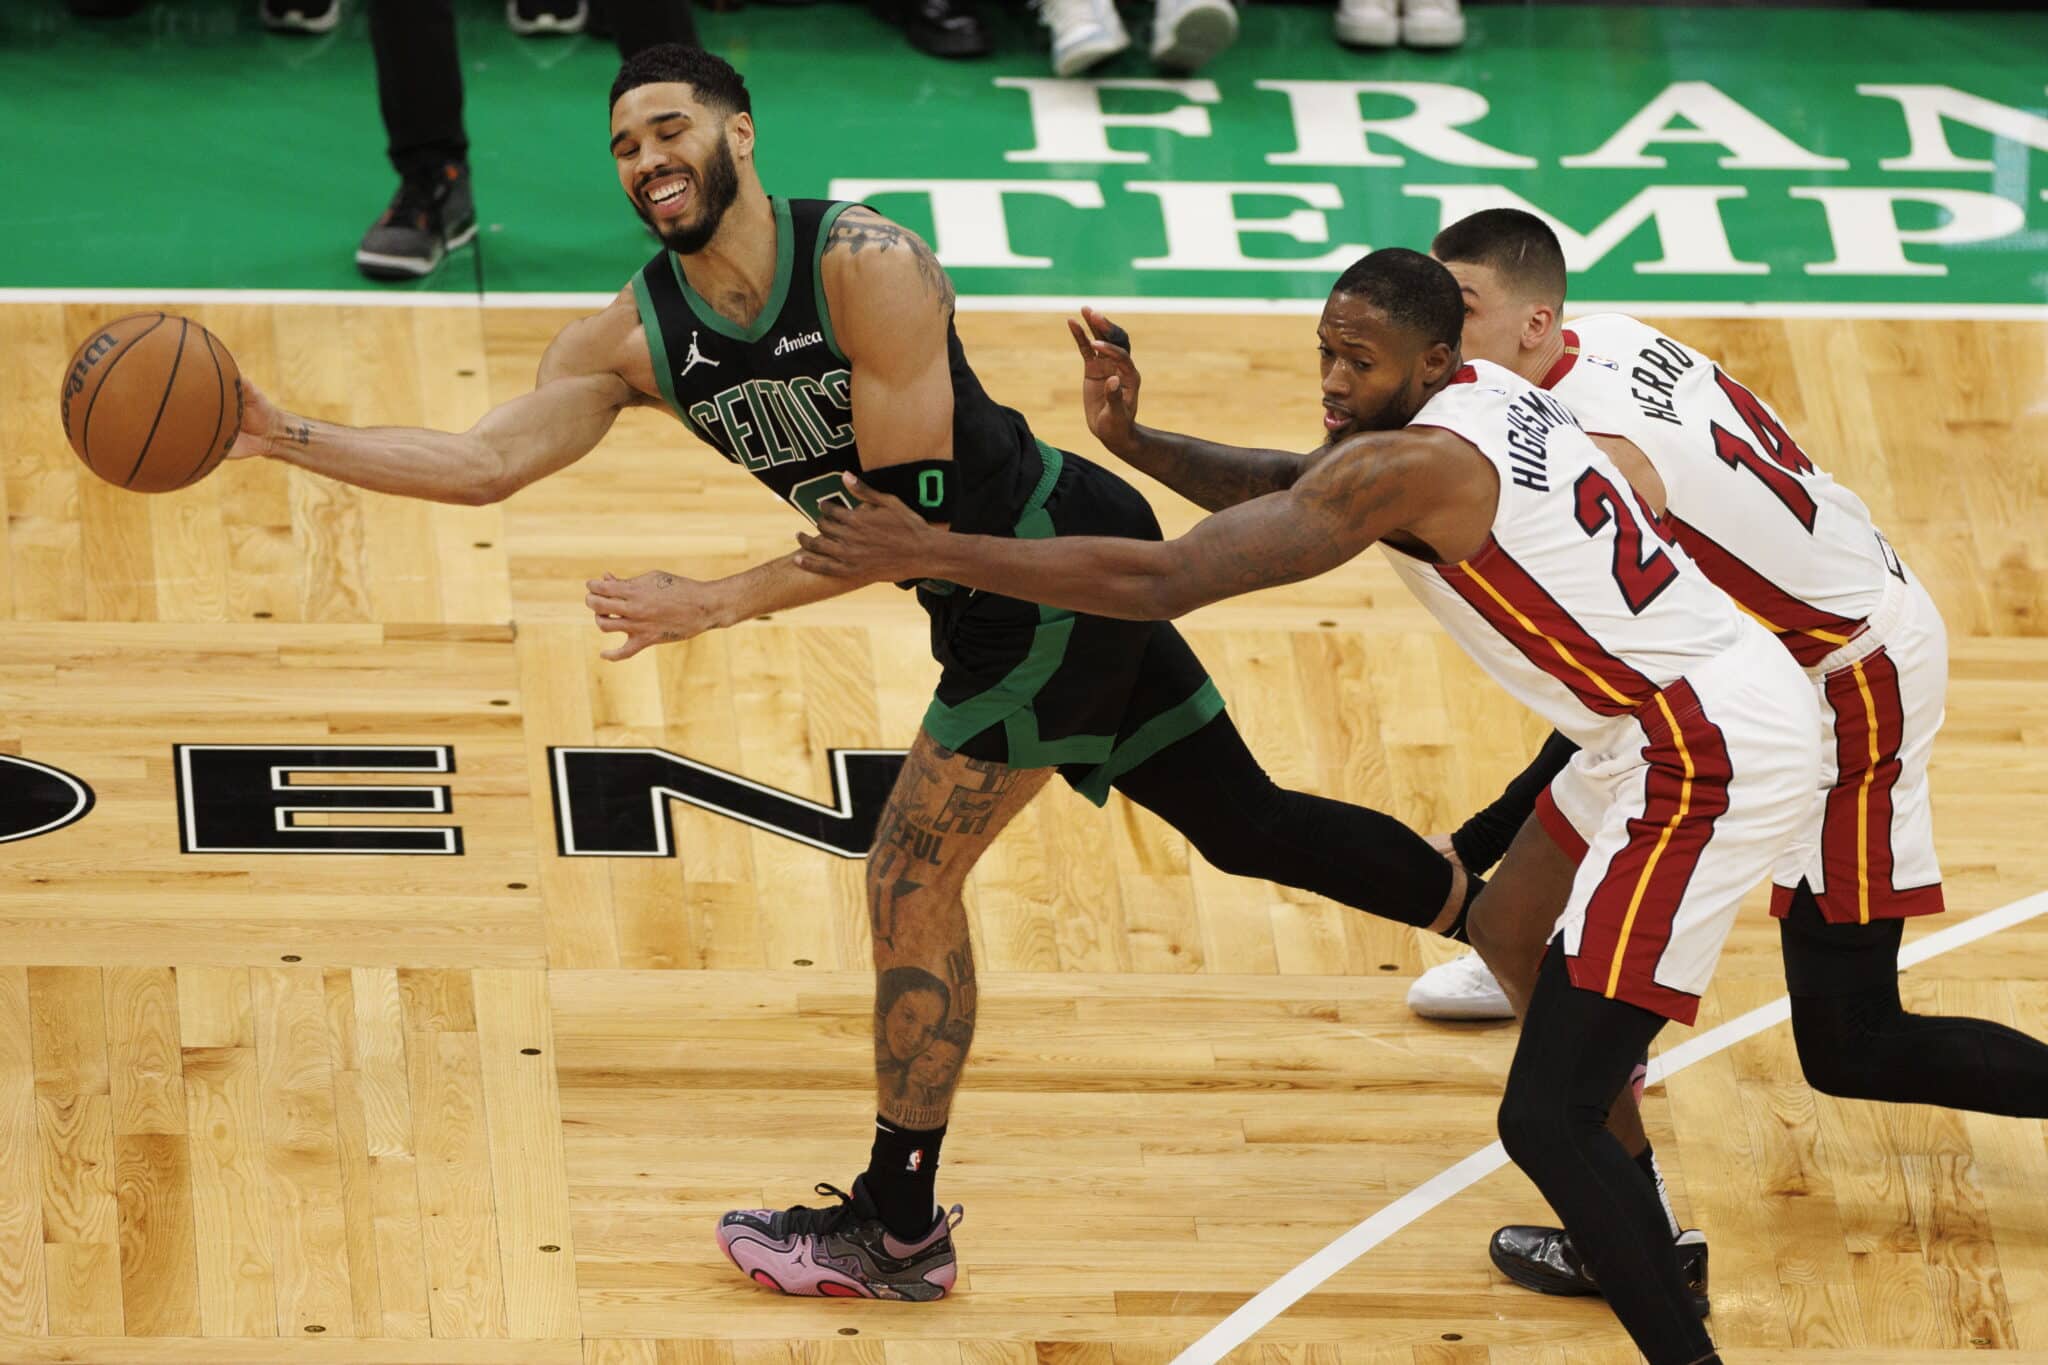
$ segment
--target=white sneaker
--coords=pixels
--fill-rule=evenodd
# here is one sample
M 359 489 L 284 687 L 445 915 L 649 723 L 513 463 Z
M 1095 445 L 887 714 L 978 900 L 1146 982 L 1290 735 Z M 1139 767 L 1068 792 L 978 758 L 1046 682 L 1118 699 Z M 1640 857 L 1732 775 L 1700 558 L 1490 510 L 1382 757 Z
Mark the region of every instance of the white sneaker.
M 1169 71 L 1188 72 L 1196 70 L 1230 46 L 1237 37 L 1239 20 L 1231 0 L 1158 0 L 1150 55 L 1157 65 Z
M 1400 38 L 1400 26 L 1396 0 L 1340 0 L 1333 19 L 1333 31 L 1339 42 L 1349 45 L 1380 48 L 1393 46 Z
M 1416 979 L 1407 995 L 1407 1004 L 1414 1013 L 1424 1018 L 1456 1020 L 1511 1019 L 1515 1014 L 1503 990 L 1477 953 L 1469 953 L 1431 969 Z
M 1074 77 L 1128 49 L 1130 37 L 1117 12 L 1113 0 L 1039 0 L 1039 20 L 1052 30 L 1051 63 L 1056 76 Z
M 506 17 L 508 26 L 517 36 L 568 35 L 582 33 L 588 21 L 588 0 L 506 0 Z
M 1402 40 L 1407 46 L 1417 48 L 1452 48 L 1462 44 L 1467 33 L 1460 0 L 1402 0 Z
M 265 27 L 274 31 L 322 34 L 332 31 L 341 19 L 341 0 L 260 0 L 258 14 Z

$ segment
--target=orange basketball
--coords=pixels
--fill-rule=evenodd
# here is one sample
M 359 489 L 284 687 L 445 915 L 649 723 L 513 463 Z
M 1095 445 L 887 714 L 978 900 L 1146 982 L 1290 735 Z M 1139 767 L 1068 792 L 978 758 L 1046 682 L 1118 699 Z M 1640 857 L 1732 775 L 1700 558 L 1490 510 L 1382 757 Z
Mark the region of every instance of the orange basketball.
M 161 492 L 188 486 L 218 465 L 239 428 L 242 408 L 236 364 L 226 348 L 198 322 L 155 311 L 117 319 L 85 340 L 74 354 L 63 379 L 61 397 L 62 422 L 73 450 L 95 474 L 111 483 L 139 492 Z

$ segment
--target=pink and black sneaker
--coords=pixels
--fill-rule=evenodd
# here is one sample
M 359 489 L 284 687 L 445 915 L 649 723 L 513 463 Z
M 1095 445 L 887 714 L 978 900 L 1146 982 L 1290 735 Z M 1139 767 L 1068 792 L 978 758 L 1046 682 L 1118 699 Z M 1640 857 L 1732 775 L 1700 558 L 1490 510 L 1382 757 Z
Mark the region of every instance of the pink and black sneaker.
M 735 1210 L 724 1215 L 717 1230 L 720 1247 L 739 1269 L 763 1286 L 789 1295 L 929 1301 L 944 1297 L 956 1282 L 957 1260 L 950 1234 L 964 1216 L 958 1204 L 941 1216 L 921 1239 L 907 1242 L 889 1233 L 859 1178 L 851 1195 L 825 1183 L 815 1186 L 816 1194 L 837 1196 L 837 1207 Z

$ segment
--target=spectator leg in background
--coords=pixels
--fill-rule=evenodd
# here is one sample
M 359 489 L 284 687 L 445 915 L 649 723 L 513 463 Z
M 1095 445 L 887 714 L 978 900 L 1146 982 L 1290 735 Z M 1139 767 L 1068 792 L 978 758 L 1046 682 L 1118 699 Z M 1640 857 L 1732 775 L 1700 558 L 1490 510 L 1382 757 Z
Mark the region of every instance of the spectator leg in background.
M 364 236 L 355 257 L 359 270 L 375 280 L 416 279 L 432 272 L 448 252 L 475 237 L 476 221 L 467 163 L 468 144 L 462 121 L 463 92 L 452 0 L 370 0 L 370 27 L 389 156 L 402 182 L 390 205 Z
M 468 144 L 462 121 L 463 89 L 452 0 L 370 0 L 370 30 L 376 64 L 380 103 L 392 165 L 404 179 L 429 174 L 450 163 L 466 163 Z
M 622 58 L 627 58 L 644 49 L 664 43 L 676 43 L 691 47 L 700 47 L 689 0 L 597 0 L 593 17 L 600 16 L 608 24 L 617 43 Z

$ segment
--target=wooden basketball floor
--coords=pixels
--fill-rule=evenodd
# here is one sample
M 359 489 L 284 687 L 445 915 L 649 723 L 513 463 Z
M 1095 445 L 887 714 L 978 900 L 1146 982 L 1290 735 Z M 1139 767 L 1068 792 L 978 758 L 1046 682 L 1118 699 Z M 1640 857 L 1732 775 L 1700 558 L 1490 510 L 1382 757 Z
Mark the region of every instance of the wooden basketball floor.
M 791 1203 L 862 1168 L 872 1114 L 867 953 L 858 864 L 700 810 L 676 806 L 677 858 L 559 857 L 544 753 L 548 745 L 653 746 L 824 801 L 828 750 L 905 744 L 934 675 L 914 605 L 887 587 L 609 665 L 580 602 L 586 577 L 660 567 L 710 577 L 784 551 L 797 519 L 661 416 L 636 411 L 591 458 L 499 507 L 446 509 L 362 494 L 272 465 L 233 465 L 180 495 L 126 496 L 83 473 L 57 430 L 56 383 L 74 341 L 125 307 L 0 308 L 5 549 L 0 555 L 0 748 L 75 773 L 98 797 L 84 821 L 0 851 L 0 1359 L 783 1365 L 1160 1365 L 1351 1224 L 1486 1144 L 1513 1031 L 1423 1024 L 1401 998 L 1439 946 L 1302 894 L 1221 876 L 1121 799 L 1099 812 L 1057 784 L 1003 837 L 970 886 L 983 972 L 983 1020 L 947 1148 L 941 1196 L 964 1204 L 962 1293 L 930 1306 L 783 1300 L 744 1282 L 719 1256 L 710 1228 L 725 1207 Z M 1648 1107 L 1678 1204 L 1713 1239 L 1715 1333 L 1731 1361 L 1904 1365 L 1990 1348 L 2048 1363 L 2048 1153 L 2043 1124 L 1831 1100 L 1806 1089 L 1783 1026 L 1685 1070 Z M 1937 762 L 1938 826 L 1955 918 L 2048 889 L 2048 328 L 2038 323 L 1673 321 L 1769 397 L 1816 455 L 1862 494 L 1942 605 L 1955 638 L 1951 707 Z M 1255 749 L 1279 778 L 1442 828 L 1494 793 L 1544 729 L 1479 677 L 1371 557 L 1321 580 L 1207 610 L 1186 623 Z M 1233 1359 L 1272 1365 L 1613 1365 L 1636 1358 L 1602 1304 L 1528 1296 L 1491 1271 L 1483 1236 L 1544 1206 L 1511 1167 L 1429 1212 L 1262 1329 Z M 281 403 L 326 419 L 460 426 L 527 384 L 559 312 L 219 305 L 192 309 Z M 445 782 L 453 813 L 370 819 L 461 826 L 461 857 L 181 854 L 173 744 L 448 744 L 456 766 Z M 1134 318 L 1148 419 L 1254 444 L 1304 444 L 1319 429 L 1307 318 Z M 960 326 L 988 386 L 1058 443 L 1086 451 L 1072 350 L 1056 317 L 973 313 Z M 2048 1032 L 2048 920 L 2032 921 L 1910 971 L 1908 1001 Z M 1759 904 L 1734 934 L 1703 1027 L 1781 995 L 1775 934 Z M 1193 509 L 1148 485 L 1171 529 Z

